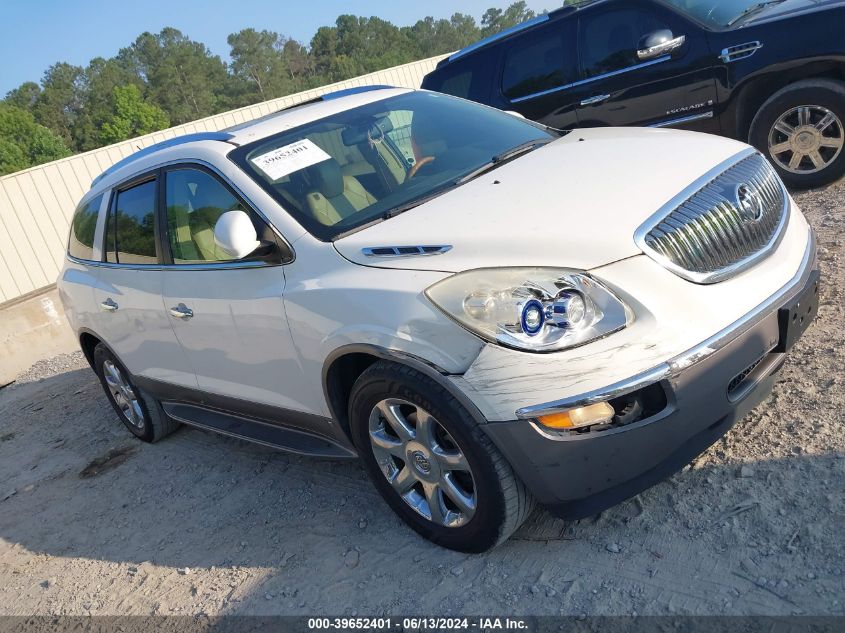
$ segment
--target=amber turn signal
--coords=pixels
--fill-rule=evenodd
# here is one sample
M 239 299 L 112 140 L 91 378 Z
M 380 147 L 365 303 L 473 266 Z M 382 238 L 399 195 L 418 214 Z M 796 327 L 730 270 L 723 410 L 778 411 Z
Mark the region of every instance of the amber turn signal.
M 615 414 L 614 410 L 607 402 L 595 404 L 570 410 L 562 413 L 558 413 L 539 417 L 538 420 L 543 426 L 554 429 L 574 429 L 592 426 L 609 422 Z

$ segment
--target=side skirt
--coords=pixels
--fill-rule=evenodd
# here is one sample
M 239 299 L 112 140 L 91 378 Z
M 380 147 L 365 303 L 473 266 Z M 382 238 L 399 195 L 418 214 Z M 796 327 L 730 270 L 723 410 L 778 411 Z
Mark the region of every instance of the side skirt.
M 337 459 L 356 459 L 357 454 L 349 441 L 340 432 L 337 423 L 321 416 L 264 405 L 169 384 L 136 376 L 134 380 L 137 385 L 158 399 L 167 415 L 184 424 L 230 436 L 301 455 Z M 341 438 L 328 435 L 341 434 Z

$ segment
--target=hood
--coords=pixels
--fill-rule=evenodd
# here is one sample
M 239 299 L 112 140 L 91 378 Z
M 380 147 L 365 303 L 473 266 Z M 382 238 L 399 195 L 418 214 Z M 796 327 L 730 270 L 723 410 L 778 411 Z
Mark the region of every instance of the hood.
M 455 272 L 484 267 L 525 266 L 551 266 L 590 270 L 640 253 L 633 234 L 643 222 L 702 175 L 748 146 L 719 137 L 689 132 L 627 128 L 577 130 L 560 139 L 407 212 L 336 241 L 334 245 L 345 258 L 362 265 L 390 268 Z M 452 246 L 444 254 L 376 257 L 365 255 L 365 248 Z

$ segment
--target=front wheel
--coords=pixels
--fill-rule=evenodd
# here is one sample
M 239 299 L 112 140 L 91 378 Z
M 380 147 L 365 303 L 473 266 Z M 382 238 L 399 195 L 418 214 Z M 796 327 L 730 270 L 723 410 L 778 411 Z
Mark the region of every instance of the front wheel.
M 842 82 L 823 79 L 809 79 L 792 84 L 782 89 L 765 102 L 752 122 L 749 138 L 749 142 L 763 152 L 774 166 L 787 186 L 798 188 L 808 188 L 819 187 L 835 181 L 845 175 L 845 86 Z
M 395 512 L 411 527 L 424 537 L 444 547 L 465 552 L 483 552 L 506 540 L 522 523 L 533 507 L 533 500 L 506 460 L 464 407 L 446 390 L 429 377 L 408 367 L 382 361 L 374 364 L 361 375 L 354 385 L 350 401 L 350 421 L 353 438 L 366 468 L 376 487 Z

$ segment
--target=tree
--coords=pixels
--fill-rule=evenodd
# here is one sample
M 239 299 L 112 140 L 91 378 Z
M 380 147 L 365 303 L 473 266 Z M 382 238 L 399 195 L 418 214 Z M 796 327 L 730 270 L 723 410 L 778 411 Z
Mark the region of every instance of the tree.
M 114 113 L 110 119 L 102 124 L 101 139 L 104 144 L 110 144 L 163 129 L 169 126 L 170 122 L 165 112 L 156 105 L 144 101 L 139 88 L 133 84 L 118 86 L 113 89 L 113 109 Z
M 41 92 L 41 88 L 39 84 L 34 82 L 25 82 L 18 87 L 8 92 L 4 100 L 7 104 L 30 111 L 37 102 Z
M 50 129 L 63 140 L 68 147 L 73 146 L 73 142 L 71 129 L 80 108 L 80 81 L 82 73 L 81 67 L 61 62 L 49 67 L 45 73 L 41 83 L 42 88 L 31 110 L 37 123 Z
M 482 35 L 487 36 L 508 28 L 512 27 L 535 17 L 535 12 L 529 9 L 524 0 L 520 0 L 510 5 L 505 11 L 497 8 L 490 8 L 482 15 Z
M 83 72 L 81 82 L 82 90 L 81 107 L 74 121 L 72 132 L 74 149 L 78 151 L 87 151 L 101 146 L 103 142 L 101 132 L 103 125 L 115 115 L 115 101 L 114 94 L 115 88 L 131 85 L 136 86 L 144 97 L 146 86 L 139 76 L 123 61 L 117 58 L 107 59 L 99 57 L 92 60 Z
M 20 108 L 1 102 L 0 107 L 0 175 L 11 173 L 42 163 L 68 156 L 70 152 L 62 139 L 43 126 L 37 124 L 32 114 Z
M 262 101 L 276 96 L 281 80 L 286 78 L 286 74 L 282 68 L 282 57 L 280 51 L 280 34 L 267 30 L 259 31 L 249 28 L 228 36 L 227 41 L 231 48 L 231 54 L 232 62 L 229 67 L 234 75 L 255 86 L 258 96 Z
M 226 93 L 230 78 L 226 66 L 218 56 L 212 55 L 204 44 L 195 42 L 175 28 L 166 27 L 157 35 L 146 32 L 139 36 L 131 46 L 119 52 L 118 57 L 122 62 L 134 68 L 137 75 L 146 82 L 149 100 L 165 110 L 173 124 L 184 123 L 219 112 L 226 103 Z

